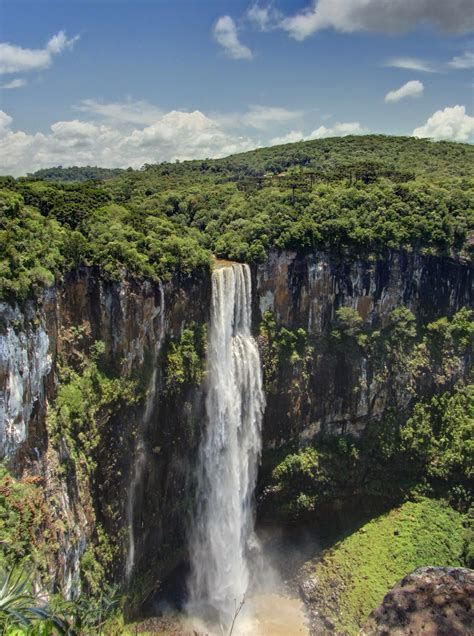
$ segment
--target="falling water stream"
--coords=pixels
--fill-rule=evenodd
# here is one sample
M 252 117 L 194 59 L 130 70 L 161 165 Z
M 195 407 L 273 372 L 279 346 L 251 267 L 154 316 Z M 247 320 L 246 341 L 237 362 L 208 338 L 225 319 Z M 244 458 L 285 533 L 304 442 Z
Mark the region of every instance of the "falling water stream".
M 190 545 L 191 561 L 191 574 L 189 584 L 189 611 L 226 628 L 247 591 L 249 583 L 249 553 L 255 548 L 253 497 L 261 446 L 261 424 L 265 401 L 262 385 L 261 368 L 257 345 L 251 334 L 251 277 L 248 265 L 235 264 L 215 269 L 212 276 L 212 297 L 210 329 L 208 347 L 207 393 L 206 406 L 208 421 L 200 449 L 197 476 L 197 508 L 193 522 Z
M 308 633 L 300 600 L 269 583 L 271 567 L 267 565 L 255 532 L 254 493 L 261 450 L 261 428 L 265 402 L 259 353 L 257 344 L 251 333 L 252 305 L 251 275 L 248 265 L 235 263 L 215 268 L 212 275 L 212 294 L 206 377 L 206 424 L 197 459 L 196 478 L 196 505 L 190 527 L 189 547 L 191 571 L 187 582 L 188 598 L 185 614 L 174 614 L 172 608 L 159 619 L 158 632 L 167 633 L 168 620 L 177 628 L 171 633 L 221 635 L 232 632 L 233 636 L 303 636 Z M 146 464 L 142 429 L 137 445 L 128 509 L 129 517 L 129 545 L 127 565 L 128 577 L 132 574 L 135 561 L 134 511 L 135 495 Z M 152 378 L 148 402 L 153 402 L 153 393 L 156 382 Z M 144 424 L 152 416 L 147 407 Z M 236 618 L 236 611 L 242 602 L 242 610 Z

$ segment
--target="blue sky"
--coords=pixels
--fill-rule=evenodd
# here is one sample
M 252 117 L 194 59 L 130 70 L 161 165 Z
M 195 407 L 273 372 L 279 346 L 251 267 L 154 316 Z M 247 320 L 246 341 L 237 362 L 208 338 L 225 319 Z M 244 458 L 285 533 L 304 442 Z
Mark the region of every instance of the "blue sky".
M 139 166 L 146 162 L 222 155 L 278 142 L 364 132 L 415 135 L 472 142 L 474 135 L 473 100 L 473 40 L 474 12 L 470 0 L 279 0 L 270 3 L 217 0 L 34 0 L 0 1 L 0 172 L 18 174 L 50 165 L 97 164 L 108 166 Z

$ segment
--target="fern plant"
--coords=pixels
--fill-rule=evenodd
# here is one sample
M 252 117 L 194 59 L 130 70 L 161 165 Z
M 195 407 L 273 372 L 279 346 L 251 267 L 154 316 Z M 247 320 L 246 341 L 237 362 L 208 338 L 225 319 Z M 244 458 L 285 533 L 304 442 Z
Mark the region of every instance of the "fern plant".
M 36 599 L 29 590 L 29 585 L 30 577 L 23 571 L 17 572 L 13 569 L 8 572 L 0 574 L 0 629 L 5 633 L 13 634 L 16 627 L 21 634 L 22 627 L 29 630 L 36 623 L 45 621 L 51 624 L 57 632 L 61 634 L 65 633 L 64 625 L 59 618 L 52 616 L 51 612 L 47 606 L 38 604 Z

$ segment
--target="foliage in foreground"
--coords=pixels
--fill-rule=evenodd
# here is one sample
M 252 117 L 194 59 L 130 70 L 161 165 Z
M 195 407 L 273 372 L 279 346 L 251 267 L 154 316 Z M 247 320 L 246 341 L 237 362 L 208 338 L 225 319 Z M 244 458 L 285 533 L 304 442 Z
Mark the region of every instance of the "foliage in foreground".
M 12 569 L 0 576 L 0 631 L 9 636 L 63 636 L 88 636 L 94 634 L 119 634 L 114 629 L 114 625 L 119 622 L 118 606 L 119 600 L 116 590 L 103 582 L 101 591 L 95 597 L 82 594 L 74 600 L 67 601 L 58 595 L 51 597 L 48 604 L 40 600 L 40 595 L 45 592 L 35 594 L 32 590 L 31 576 L 21 569 L 17 570 Z M 110 628 L 104 628 L 108 624 Z
M 55 617 L 46 604 L 40 604 L 30 590 L 30 578 L 22 571 L 11 570 L 7 573 L 3 573 L 0 577 L 0 628 L 3 633 L 32 633 L 37 626 L 36 634 L 61 633 L 65 633 L 65 625 L 59 618 Z

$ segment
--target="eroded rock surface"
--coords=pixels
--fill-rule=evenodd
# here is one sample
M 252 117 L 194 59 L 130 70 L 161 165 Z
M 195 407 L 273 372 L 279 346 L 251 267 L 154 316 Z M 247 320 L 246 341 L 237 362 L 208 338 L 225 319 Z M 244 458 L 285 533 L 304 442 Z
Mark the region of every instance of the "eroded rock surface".
M 474 633 L 474 570 L 462 568 L 423 567 L 402 579 L 385 597 L 381 605 L 373 611 L 361 632 L 361 636 L 465 636 Z

